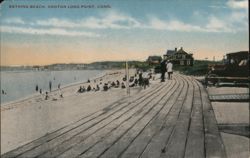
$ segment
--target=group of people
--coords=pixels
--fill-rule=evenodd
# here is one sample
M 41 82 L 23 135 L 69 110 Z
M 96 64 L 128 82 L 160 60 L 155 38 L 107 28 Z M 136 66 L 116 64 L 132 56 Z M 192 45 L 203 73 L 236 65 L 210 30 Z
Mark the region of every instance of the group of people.
M 103 84 L 102 82 L 100 82 L 100 83 L 96 85 L 96 87 L 91 87 L 91 85 L 87 85 L 89 86 L 86 88 L 84 86 L 80 86 L 80 87 L 77 92 L 80 93 L 92 91 L 99 91 L 100 89 L 100 88 L 99 84 L 102 85 L 103 85 L 103 91 L 108 91 L 108 89 L 113 88 L 119 88 L 121 84 L 121 89 L 122 88 L 126 88 L 125 84 L 123 82 L 121 83 L 119 82 L 121 81 L 117 80 L 112 82 L 111 81 L 107 81 L 109 82 Z M 90 83 L 90 81 L 86 82 L 89 83 Z M 96 81 L 93 82 L 96 83 Z M 99 80 L 101 81 L 103 80 Z
M 61 90 L 61 85 L 59 82 L 58 87 L 59 96 L 62 98 L 63 98 L 63 94 Z M 49 98 L 49 94 L 47 90 L 45 93 L 45 100 L 48 100 Z M 52 83 L 53 82 L 49 81 L 49 87 L 50 93 L 52 90 Z M 42 89 L 39 90 L 39 89 L 38 85 L 36 85 L 36 88 L 35 88 L 37 92 L 39 91 L 40 93 L 41 95 L 42 93 Z M 55 81 L 55 78 L 54 79 Z
M 144 72 L 139 72 L 139 77 L 138 82 L 139 86 L 144 87 L 144 90 L 148 85 L 149 87 L 149 79 L 153 78 L 152 77 L 152 74 L 147 72 L 142 73 Z
M 136 78 L 137 74 L 135 76 L 131 76 L 129 80 L 129 87 L 134 87 L 138 85 L 143 87 L 146 88 L 146 86 L 149 86 L 149 79 L 152 78 L 152 74 L 148 74 L 148 72 L 146 76 L 145 75 L 146 73 L 139 72 L 139 78 Z M 119 83 L 121 82 L 118 80 L 114 81 L 109 81 L 106 83 L 99 82 L 101 83 L 98 84 L 102 85 L 103 85 L 103 91 L 107 91 L 111 88 L 119 88 L 125 89 L 126 87 L 125 83 L 123 82 Z M 80 93 L 92 91 L 98 91 L 101 89 L 97 83 L 96 88 L 92 88 L 89 84 L 87 88 L 83 87 L 85 86 L 80 86 L 80 87 L 77 92 Z M 123 79 L 123 81 L 126 81 L 127 79 L 126 75 Z M 90 81 L 87 81 L 87 83 L 90 83 Z M 96 83 L 96 81 L 93 82 Z
M 163 60 L 161 63 L 161 82 L 165 82 L 165 74 L 167 71 L 168 75 L 168 79 L 171 80 L 172 79 L 173 69 L 173 65 L 171 61 L 169 60 L 165 61 L 167 60 Z
M 6 91 L 2 90 L 2 95 L 7 95 Z
M 88 92 L 92 90 L 95 91 L 99 91 L 100 89 L 99 85 L 97 83 L 96 87 L 94 87 L 92 88 L 89 84 L 87 88 L 83 87 L 85 86 L 80 86 L 80 87 L 77 92 L 79 93 Z

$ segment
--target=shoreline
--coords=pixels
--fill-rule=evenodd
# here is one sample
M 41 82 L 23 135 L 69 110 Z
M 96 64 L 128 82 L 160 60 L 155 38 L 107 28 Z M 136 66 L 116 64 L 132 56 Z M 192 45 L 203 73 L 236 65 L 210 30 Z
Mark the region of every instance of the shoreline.
M 3 103 L 0 104 L 1 110 L 2 111 L 3 111 L 14 108 L 15 107 L 14 105 L 17 104 L 23 103 L 30 100 L 34 99 L 38 99 L 42 97 L 45 97 L 45 93 L 44 91 L 41 95 L 39 92 L 28 95 L 28 96 L 20 98 L 12 101 L 10 101 Z M 54 89 L 53 88 L 51 92 L 49 92 L 50 95 L 54 95 L 60 91 L 63 92 L 63 91 L 67 91 L 67 89 L 70 89 L 76 86 L 79 86 L 83 84 L 88 84 L 88 80 L 83 80 L 85 81 L 75 82 L 71 83 L 61 87 L 60 90 L 58 88 Z M 92 82 L 95 80 L 99 80 L 109 75 L 116 74 L 114 73 L 120 72 L 118 73 L 122 74 L 123 69 L 111 69 L 109 70 L 105 70 L 95 77 L 91 78 L 88 79 Z
M 63 98 L 60 98 L 58 89 L 49 94 L 49 99 L 45 101 L 45 96 L 41 95 L 35 97 L 31 97 L 24 100 L 2 106 L 1 107 L 1 125 L 2 129 L 1 134 L 1 154 L 11 150 L 56 130 L 80 119 L 92 113 L 103 109 L 120 99 L 128 97 L 126 89 L 118 88 L 112 88 L 107 91 L 102 91 L 103 84 L 106 83 L 118 80 L 122 82 L 125 72 L 125 71 L 120 69 L 118 70 L 111 70 L 105 71 L 104 75 L 95 78 L 91 78 L 91 83 L 85 82 L 60 88 L 63 94 Z M 89 84 L 92 87 L 99 83 L 102 82 L 100 86 L 101 90 L 97 91 L 92 90 L 88 92 L 80 93 L 76 93 L 80 86 L 85 86 L 86 88 Z M 136 87 L 131 90 L 131 96 L 137 93 L 141 90 L 141 87 Z M 134 71 L 130 71 L 130 75 L 134 75 Z M 95 79 L 97 83 L 93 83 Z
M 28 100 L 37 98 L 43 96 L 41 97 L 45 97 L 45 91 L 41 94 L 38 92 L 28 95 L 24 97 L 19 98 L 15 100 L 9 101 L 3 103 L 2 102 L 0 106 L 1 108 L 1 112 L 2 110 L 2 109 L 7 107 L 11 105 L 12 104 L 16 104 L 27 101 Z M 120 71 L 121 73 L 122 69 L 112 70 L 111 68 L 111 70 L 105 70 L 96 76 L 92 78 L 89 78 L 90 82 L 91 81 L 97 80 L 106 76 L 110 74 L 110 71 L 112 72 L 115 71 Z M 81 84 L 85 84 L 88 83 L 88 80 L 83 80 L 85 81 L 75 82 L 71 83 L 61 87 L 60 90 L 62 91 L 68 88 L 70 88 Z M 51 93 L 50 91 L 49 94 L 55 93 L 60 91 L 59 90 L 57 87 L 56 89 L 52 89 Z

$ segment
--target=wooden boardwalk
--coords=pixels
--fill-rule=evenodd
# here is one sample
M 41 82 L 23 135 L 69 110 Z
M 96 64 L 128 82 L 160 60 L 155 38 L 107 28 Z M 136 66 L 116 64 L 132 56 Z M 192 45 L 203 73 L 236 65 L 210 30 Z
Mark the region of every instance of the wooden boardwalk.
M 173 80 L 168 80 L 163 83 L 158 83 L 134 96 L 122 99 L 102 110 L 89 115 L 72 124 L 66 126 L 29 143 L 5 154 L 0 157 L 4 158 L 9 157 L 27 158 L 31 157 L 42 158 L 49 158 L 54 157 L 67 158 L 76 157 L 83 158 L 87 157 L 96 158 L 114 158 L 118 157 L 125 158 L 160 158 L 164 157 L 171 158 L 213 158 L 222 158 L 226 157 L 225 149 L 218 129 L 216 120 L 206 91 L 200 83 L 190 77 L 175 74 Z
M 249 94 L 245 93 L 241 93 L 243 94 L 221 94 L 213 95 L 209 95 L 209 98 L 212 103 L 214 101 L 219 102 L 248 102 L 250 101 L 249 98 Z

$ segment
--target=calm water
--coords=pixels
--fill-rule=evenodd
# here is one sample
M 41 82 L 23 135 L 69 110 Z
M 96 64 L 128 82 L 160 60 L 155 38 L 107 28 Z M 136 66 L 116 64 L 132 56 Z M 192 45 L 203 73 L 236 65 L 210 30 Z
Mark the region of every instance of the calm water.
M 23 98 L 38 92 L 36 92 L 36 85 L 38 85 L 38 89 L 42 89 L 42 92 L 49 91 L 49 83 L 51 80 L 52 86 L 52 90 L 57 88 L 59 83 L 61 86 L 61 88 L 74 83 L 83 82 L 88 81 L 86 80 L 91 79 L 102 76 L 105 72 L 98 70 L 75 70 L 73 71 L 17 71 L 1 72 L 1 104 Z M 2 90 L 3 90 L 7 93 L 6 94 L 2 94 Z

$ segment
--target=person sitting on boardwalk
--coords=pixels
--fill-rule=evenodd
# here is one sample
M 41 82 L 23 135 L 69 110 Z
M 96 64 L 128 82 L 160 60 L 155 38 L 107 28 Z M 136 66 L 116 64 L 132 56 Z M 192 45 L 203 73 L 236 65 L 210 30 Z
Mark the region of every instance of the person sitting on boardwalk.
M 172 79 L 173 69 L 173 63 L 172 65 L 171 61 L 168 60 L 167 66 L 168 78 L 170 81 Z

